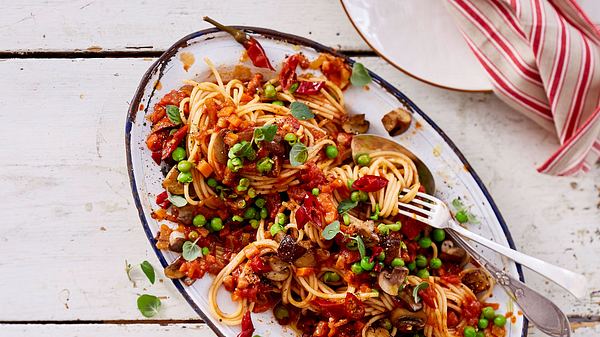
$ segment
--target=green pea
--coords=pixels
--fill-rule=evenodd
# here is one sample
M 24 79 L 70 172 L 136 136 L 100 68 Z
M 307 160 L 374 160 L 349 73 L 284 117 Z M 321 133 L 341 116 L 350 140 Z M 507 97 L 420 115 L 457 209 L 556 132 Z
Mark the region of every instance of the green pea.
M 186 151 L 185 149 L 181 147 L 177 147 L 172 153 L 172 159 L 178 162 L 186 158 Z
M 288 133 L 284 136 L 284 140 L 288 142 L 291 145 L 295 144 L 297 141 L 297 136 L 293 133 Z
M 254 188 L 250 187 L 247 192 L 247 195 L 251 198 L 257 197 L 256 196 L 256 192 Z
M 427 269 L 421 269 L 417 271 L 416 276 L 417 276 L 422 279 L 426 279 L 429 278 L 430 274 Z
M 266 219 L 268 215 L 268 212 L 266 208 L 261 208 L 260 211 L 259 215 L 261 219 Z
M 208 247 L 203 247 L 202 250 L 202 255 L 205 256 L 210 254 L 210 251 Z
M 344 213 L 342 217 L 343 219 L 343 221 L 345 225 L 349 225 L 350 223 L 350 218 L 348 214 L 346 213 Z
M 364 271 L 360 264 L 358 263 L 353 263 L 351 267 L 351 271 L 356 274 L 359 274 L 363 272 Z
M 277 93 L 275 87 L 271 84 L 270 83 L 265 86 L 264 91 L 265 97 L 270 98 L 275 98 Z
M 326 155 L 329 159 L 333 159 L 337 157 L 338 155 L 338 151 L 337 147 L 333 145 L 330 145 L 325 148 Z
M 312 195 L 317 196 L 321 193 L 320 192 L 319 188 L 316 187 L 312 189 L 311 192 Z
M 402 259 L 398 257 L 395 257 L 391 262 L 391 266 L 394 267 L 400 267 L 405 266 L 405 261 Z
M 370 261 L 370 257 L 366 256 L 362 258 L 360 262 L 360 266 L 366 271 L 369 271 L 373 269 L 375 265 L 375 263 L 374 261 Z
M 217 180 L 213 178 L 209 178 L 207 181 L 208 186 L 212 188 L 215 188 L 218 184 Z
M 468 222 L 468 216 L 465 211 L 461 210 L 462 211 L 457 212 L 455 216 L 456 220 L 461 223 L 465 223 Z
M 223 229 L 223 223 L 221 218 L 215 217 L 216 218 L 212 218 L 210 224 L 210 228 L 214 231 L 219 231 Z
M 354 191 L 352 192 L 350 197 L 353 202 L 358 202 L 360 197 L 359 195 L 359 191 Z
M 415 259 L 416 266 L 420 268 L 423 268 L 427 266 L 427 259 L 425 256 L 421 255 L 417 255 Z
M 253 219 L 257 218 L 258 214 L 258 213 L 257 209 L 253 207 L 248 207 L 244 213 L 244 218 L 247 219 Z
M 259 226 L 259 221 L 255 219 L 252 219 L 248 222 L 250 222 L 250 224 L 253 229 L 257 229 Z
M 271 171 L 272 168 L 274 163 L 272 159 L 268 157 L 264 157 L 266 158 L 263 158 L 258 162 L 256 167 L 259 173 L 265 173 Z
M 421 248 L 430 248 L 432 243 L 432 240 L 428 237 L 424 237 L 420 239 L 418 243 Z
M 365 201 L 369 200 L 369 198 L 368 193 L 363 191 L 359 191 L 359 201 L 363 202 L 367 202 Z
M 177 180 L 181 183 L 189 183 L 193 181 L 193 178 L 191 173 L 189 172 L 180 172 L 178 175 Z
M 323 280 L 326 282 L 337 282 L 340 280 L 340 276 L 337 273 L 333 272 L 326 272 L 323 276 Z
M 270 229 L 270 233 L 273 238 L 277 233 L 278 233 L 284 230 L 284 228 L 280 225 L 276 223 L 275 223 L 271 225 Z
M 284 306 L 282 305 L 276 305 L 273 311 L 275 317 L 279 320 L 280 320 L 290 317 L 288 309 Z
M 499 327 L 503 327 L 506 323 L 506 317 L 502 315 L 496 315 L 493 321 L 494 325 L 495 325 Z
M 400 222 L 395 222 L 397 223 L 387 225 L 387 227 L 390 231 L 394 231 L 395 232 L 400 231 L 401 227 L 402 227 Z
M 193 225 L 197 227 L 203 227 L 206 223 L 206 219 L 204 215 L 200 214 L 197 214 L 193 219 Z
M 367 154 L 362 154 L 357 157 L 357 164 L 361 166 L 368 166 L 371 160 L 370 156 Z
M 389 331 L 391 331 L 393 327 L 390 320 L 389 319 L 385 319 L 381 321 L 382 327 Z
M 244 220 L 243 217 L 242 217 L 238 215 L 235 215 L 231 217 L 232 221 L 238 222 L 242 222 Z
M 476 331 L 474 327 L 470 326 L 466 326 L 463 331 L 463 333 L 464 337 L 476 337 Z
M 241 178 L 239 182 L 237 187 L 235 188 L 239 191 L 245 191 L 248 189 L 250 182 L 248 178 Z
M 272 104 L 275 105 L 280 106 L 284 106 L 284 102 L 279 100 L 275 101 L 273 101 Z
M 284 225 L 287 219 L 286 215 L 282 213 L 278 213 L 277 216 L 277 221 L 280 225 Z
M 485 337 L 485 333 L 481 331 L 479 331 L 476 333 L 476 337 Z
M 429 263 L 430 267 L 433 269 L 438 269 L 442 266 L 442 262 L 441 259 L 437 258 L 432 258 Z
M 383 251 L 378 255 L 377 259 L 380 261 L 384 261 L 385 260 L 385 256 L 386 256 L 384 251 Z
M 484 329 L 488 327 L 489 323 L 489 321 L 487 319 L 483 318 L 478 320 L 478 326 L 480 329 Z
M 298 88 L 299 87 L 299 83 L 297 82 L 295 83 L 294 83 L 290 86 L 289 91 L 290 93 L 294 93 Z
M 382 223 L 377 226 L 377 228 L 378 232 L 382 235 L 388 235 L 389 233 L 389 229 L 388 225 Z
M 413 260 L 413 262 L 411 262 L 405 266 L 410 270 L 408 271 L 414 271 L 416 268 L 416 264 Z
M 233 172 L 236 172 L 240 170 L 242 166 L 242 162 L 241 158 L 237 157 L 229 159 L 228 158 L 227 165 L 228 169 Z
M 243 199 L 238 199 L 236 203 L 236 207 L 239 209 L 243 209 L 245 208 L 247 204 L 245 200 Z
M 352 187 L 352 186 L 354 182 L 354 179 L 348 179 L 347 182 L 347 188 L 350 190 L 354 189 Z
M 254 203 L 256 206 L 261 208 L 265 206 L 266 202 L 267 201 L 263 198 L 257 198 Z
M 495 310 L 491 307 L 487 306 L 482 309 L 482 316 L 489 321 L 494 319 L 496 315 Z
M 186 160 L 183 160 L 178 163 L 177 168 L 180 172 L 188 172 L 190 171 L 192 167 L 192 163 Z
M 445 240 L 445 231 L 442 229 L 434 229 L 432 232 L 431 236 L 435 242 L 441 242 Z

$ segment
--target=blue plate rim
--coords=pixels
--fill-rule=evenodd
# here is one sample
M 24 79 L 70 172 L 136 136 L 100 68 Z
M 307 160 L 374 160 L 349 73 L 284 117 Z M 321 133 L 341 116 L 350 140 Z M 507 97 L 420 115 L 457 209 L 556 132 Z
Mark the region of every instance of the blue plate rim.
M 155 238 L 146 219 L 134 176 L 131 149 L 131 130 L 139 109 L 139 105 L 144 93 L 144 89 L 156 71 L 162 72 L 167 62 L 180 48 L 185 47 L 190 40 L 221 31 L 216 28 L 208 28 L 187 35 L 176 42 L 165 51 L 149 68 L 143 76 L 130 103 L 125 125 L 125 145 L 127 161 L 127 168 L 134 201 L 147 238 L 163 267 L 169 266 L 163 254 L 154 243 Z M 492 197 L 478 175 L 458 148 L 445 132 L 426 114 L 414 103 L 399 90 L 378 75 L 367 69 L 374 81 L 400 101 L 407 105 L 429 123 L 451 148 L 464 165 L 481 190 L 497 218 L 509 245 L 512 249 L 516 249 L 511 233 Z M 331 48 L 306 38 L 266 28 L 247 26 L 231 26 L 251 34 L 258 34 L 266 38 L 304 46 L 314 49 L 319 52 L 326 52 L 342 58 L 351 66 L 355 61 Z M 182 283 L 177 280 L 172 280 L 174 285 L 194 310 L 219 337 L 226 337 L 193 300 L 187 293 Z M 523 317 L 522 337 L 526 337 L 528 333 L 528 318 Z M 515 263 L 520 280 L 524 282 L 524 275 L 520 264 Z M 156 90 L 154 88 L 150 95 L 150 99 Z M 149 107 L 144 107 L 144 114 Z M 206 40 L 213 39 L 209 36 Z

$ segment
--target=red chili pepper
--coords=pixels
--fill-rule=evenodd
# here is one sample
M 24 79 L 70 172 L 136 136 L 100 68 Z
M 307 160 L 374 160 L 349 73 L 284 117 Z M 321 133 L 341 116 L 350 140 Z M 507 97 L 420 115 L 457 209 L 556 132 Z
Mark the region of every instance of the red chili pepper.
M 279 74 L 279 80 L 283 88 L 283 89 L 287 90 L 292 84 L 296 83 L 297 76 L 296 73 L 296 69 L 299 63 L 300 59 L 299 54 L 295 54 L 288 57 L 284 62 L 281 70 Z
M 313 81 L 315 82 L 307 81 L 302 81 L 298 82 L 300 83 L 295 93 L 300 94 L 310 95 L 317 94 L 321 91 L 319 90 L 324 87 L 325 83 L 324 81 Z
M 378 256 L 382 251 L 383 253 L 383 248 L 379 246 L 376 246 L 372 248 L 372 255 L 369 260 L 371 262 L 373 262 Z
M 167 191 L 164 191 L 156 196 L 156 202 L 161 208 L 166 209 L 170 206 L 170 202 L 168 199 L 168 195 Z
M 238 335 L 237 337 L 252 337 L 252 335 L 255 330 L 251 319 L 251 315 L 250 311 L 246 311 L 242 319 L 241 326 L 242 330 Z
M 295 216 L 296 223 L 298 227 L 298 229 L 303 229 L 305 224 L 310 220 L 308 213 L 305 207 L 304 206 L 300 206 L 296 211 Z
M 273 269 L 269 266 L 271 265 L 265 264 L 265 263 L 260 257 L 256 257 L 251 260 L 250 265 L 250 266 L 254 272 L 262 272 L 262 273 L 271 271 Z
M 232 35 L 237 42 L 243 45 L 247 52 L 248 57 L 252 62 L 254 66 L 262 68 L 266 68 L 271 70 L 275 70 L 270 63 L 263 48 L 257 40 L 251 37 L 242 31 L 234 28 L 223 25 L 210 18 L 205 16 L 203 19 L 208 22 L 212 24 L 219 29 Z
M 177 131 L 171 136 L 170 137 L 165 144 L 162 150 L 162 154 L 161 159 L 164 160 L 168 158 L 181 142 L 186 135 L 188 130 L 188 125 L 186 124 Z
M 352 320 L 359 320 L 363 318 L 365 314 L 365 307 L 361 300 L 360 300 L 352 293 L 348 292 L 345 298 L 344 304 L 347 317 Z
M 154 151 L 153 153 L 152 151 L 151 157 L 157 165 L 160 165 L 161 161 L 162 153 L 162 151 Z
M 387 186 L 388 182 L 386 178 L 378 176 L 372 175 L 366 175 L 356 180 L 352 185 L 352 188 L 360 191 L 369 192 L 374 192 L 378 191 Z

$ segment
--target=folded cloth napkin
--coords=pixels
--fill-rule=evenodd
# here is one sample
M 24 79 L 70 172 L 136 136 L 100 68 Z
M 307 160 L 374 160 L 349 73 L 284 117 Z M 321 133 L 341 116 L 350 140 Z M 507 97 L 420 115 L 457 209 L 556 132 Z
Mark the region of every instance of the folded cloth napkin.
M 589 19 L 574 0 L 447 0 L 446 6 L 458 24 L 467 43 L 488 74 L 497 95 L 506 102 L 552 132 L 556 133 L 561 146 L 538 168 L 539 172 L 555 175 L 570 175 L 583 171 L 588 172 L 600 158 L 600 31 Z

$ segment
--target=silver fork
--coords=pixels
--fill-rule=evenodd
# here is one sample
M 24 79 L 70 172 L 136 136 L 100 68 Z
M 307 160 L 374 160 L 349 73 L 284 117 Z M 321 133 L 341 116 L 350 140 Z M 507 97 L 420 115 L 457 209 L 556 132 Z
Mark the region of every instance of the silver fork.
M 415 219 L 436 228 L 447 229 L 451 229 L 462 236 L 479 243 L 507 257 L 536 272 L 551 281 L 557 284 L 578 298 L 583 298 L 587 293 L 587 281 L 584 276 L 573 272 L 519 252 L 487 239 L 468 230 L 458 224 L 453 218 L 450 211 L 445 203 L 438 199 L 430 195 L 419 192 L 413 200 L 409 203 L 398 202 L 399 209 L 399 213 Z M 410 191 L 404 189 L 405 193 Z

